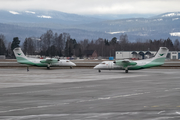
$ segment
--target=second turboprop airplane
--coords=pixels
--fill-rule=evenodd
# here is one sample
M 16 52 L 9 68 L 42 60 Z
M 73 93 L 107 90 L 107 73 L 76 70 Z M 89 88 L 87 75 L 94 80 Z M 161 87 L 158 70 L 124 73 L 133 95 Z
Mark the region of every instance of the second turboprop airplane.
M 169 50 L 168 48 L 164 47 L 160 47 L 159 51 L 156 53 L 155 57 L 149 59 L 139 60 L 134 61 L 127 59 L 123 60 L 109 61 L 104 61 L 94 67 L 94 69 L 97 69 L 100 73 L 101 71 L 102 70 L 125 70 L 126 73 L 128 73 L 128 70 L 136 70 L 148 68 L 152 67 L 159 66 L 163 65 Z
M 20 47 L 16 48 L 13 50 L 13 51 L 16 57 L 18 63 L 23 64 L 31 65 L 34 66 L 43 67 L 47 67 L 47 69 L 50 69 L 51 66 L 62 66 L 69 67 L 73 68 L 71 67 L 76 66 L 76 64 L 68 60 L 61 60 L 54 58 L 39 59 L 33 58 L 29 58 L 25 56 Z

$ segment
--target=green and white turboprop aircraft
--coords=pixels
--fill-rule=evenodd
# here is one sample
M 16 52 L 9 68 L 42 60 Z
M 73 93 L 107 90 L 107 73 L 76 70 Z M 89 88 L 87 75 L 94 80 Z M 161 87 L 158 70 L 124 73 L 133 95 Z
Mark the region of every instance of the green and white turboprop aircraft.
M 47 69 L 50 69 L 51 66 L 61 66 L 73 68 L 71 67 L 76 66 L 76 64 L 68 60 L 61 60 L 54 58 L 39 59 L 35 58 L 29 58 L 25 56 L 20 47 L 18 47 L 13 50 L 13 51 L 16 57 L 18 63 L 23 64 L 25 64 L 33 66 L 43 67 L 47 67 Z
M 101 70 L 125 70 L 126 73 L 128 73 L 128 70 L 136 70 L 148 68 L 158 66 L 160 66 L 164 64 L 166 57 L 168 53 L 169 49 L 165 47 L 160 47 L 159 51 L 156 53 L 155 57 L 149 59 L 139 60 L 133 61 L 128 59 L 112 61 L 104 61 L 94 67 L 94 69 L 99 70 L 97 71 L 101 72 Z

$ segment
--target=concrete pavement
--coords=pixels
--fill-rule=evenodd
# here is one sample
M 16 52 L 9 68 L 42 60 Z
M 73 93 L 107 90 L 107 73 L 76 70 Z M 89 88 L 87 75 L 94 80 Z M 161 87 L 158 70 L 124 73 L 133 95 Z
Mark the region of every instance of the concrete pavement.
M 13 68 L 11 69 L 0 69 L 0 120 L 41 120 L 39 119 L 48 120 L 107 120 L 162 120 L 166 119 L 171 120 L 176 120 L 180 119 L 180 78 L 180 69 L 149 69 L 134 71 L 129 71 L 128 74 L 123 71 L 103 71 L 99 74 L 96 70 L 90 69 L 54 69 L 48 70 L 40 68 L 31 68 L 28 73 L 25 68 Z

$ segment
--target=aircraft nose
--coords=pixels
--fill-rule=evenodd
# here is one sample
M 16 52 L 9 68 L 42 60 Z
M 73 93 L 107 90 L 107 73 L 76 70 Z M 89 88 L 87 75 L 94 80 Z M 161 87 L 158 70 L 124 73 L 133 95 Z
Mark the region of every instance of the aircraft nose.
M 99 64 L 98 66 L 97 64 L 94 68 L 94 69 L 98 69 Z
M 76 64 L 72 62 L 71 63 L 72 66 L 76 66 Z

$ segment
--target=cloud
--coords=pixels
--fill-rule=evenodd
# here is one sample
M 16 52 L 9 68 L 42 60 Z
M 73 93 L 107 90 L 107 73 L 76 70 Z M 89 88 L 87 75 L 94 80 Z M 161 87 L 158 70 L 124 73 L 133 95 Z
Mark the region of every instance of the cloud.
M 179 8 L 180 0 L 125 0 L 76 0 L 0 0 L 0 9 L 11 10 L 23 10 L 36 9 L 51 10 L 55 10 L 69 13 L 84 14 L 127 14 L 138 13 L 142 14 L 153 13 L 162 13 L 167 12 L 180 11 L 180 6 Z

